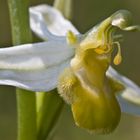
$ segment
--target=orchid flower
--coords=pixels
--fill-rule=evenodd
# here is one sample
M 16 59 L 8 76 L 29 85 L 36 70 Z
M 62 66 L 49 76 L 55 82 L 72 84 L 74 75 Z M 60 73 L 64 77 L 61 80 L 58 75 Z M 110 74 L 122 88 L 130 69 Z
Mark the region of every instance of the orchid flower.
M 33 91 L 49 91 L 55 88 L 58 88 L 58 92 L 64 99 L 67 102 L 71 105 L 74 118 L 77 125 L 90 131 L 95 131 L 101 133 L 108 133 L 116 127 L 120 119 L 120 110 L 119 103 L 123 112 L 136 115 L 140 115 L 140 110 L 139 106 L 140 102 L 140 88 L 132 81 L 116 72 L 110 65 L 112 58 L 112 53 L 116 45 L 118 49 L 117 55 L 114 58 L 114 64 L 118 65 L 122 60 L 119 40 L 116 34 L 116 30 L 120 29 L 126 31 L 139 30 L 139 26 L 131 26 L 131 16 L 130 12 L 123 10 L 118 11 L 83 35 L 79 33 L 72 23 L 64 18 L 60 12 L 48 5 L 41 5 L 30 8 L 30 24 L 33 32 L 45 42 L 27 44 L 6 48 L 0 49 L 0 85 L 10 85 Z M 118 99 L 117 102 L 115 95 Z

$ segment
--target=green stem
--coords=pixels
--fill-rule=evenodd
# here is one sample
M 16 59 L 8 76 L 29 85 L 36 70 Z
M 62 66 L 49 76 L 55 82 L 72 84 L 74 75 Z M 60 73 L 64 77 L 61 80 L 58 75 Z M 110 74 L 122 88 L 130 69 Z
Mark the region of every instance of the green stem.
M 17 89 L 17 93 L 16 91 L 17 97 L 17 103 L 18 121 L 18 140 L 36 140 L 36 102 L 35 93 L 28 91 L 20 89 Z M 32 42 L 32 38 L 29 23 L 29 15 L 28 10 L 29 0 L 8 0 L 9 9 L 11 22 L 12 36 L 14 45 Z
M 50 135 L 61 113 L 64 103 L 63 101 L 59 96 L 55 90 L 52 91 L 48 93 L 38 93 L 37 96 L 37 124 L 38 136 L 38 140 L 46 140 Z
M 72 10 L 73 4 L 73 0 L 55 0 L 54 3 L 54 7 L 60 11 L 65 17 L 66 18 L 70 20 L 72 20 L 72 16 L 73 12 L 72 13 L 73 8 Z
M 19 89 L 15 90 L 17 91 L 17 103 L 18 119 L 18 140 L 35 140 L 37 139 L 36 128 L 36 110 L 35 106 L 36 102 L 35 93 L 28 91 Z

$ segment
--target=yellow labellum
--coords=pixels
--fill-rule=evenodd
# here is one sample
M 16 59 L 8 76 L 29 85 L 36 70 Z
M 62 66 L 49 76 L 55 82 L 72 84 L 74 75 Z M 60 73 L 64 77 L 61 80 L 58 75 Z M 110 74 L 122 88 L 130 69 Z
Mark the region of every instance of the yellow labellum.
M 112 53 L 114 49 L 114 45 L 116 45 L 118 50 L 116 55 L 113 61 L 115 65 L 120 64 L 122 60 L 121 51 L 120 45 L 115 34 L 116 30 L 119 28 L 123 30 L 133 30 L 138 29 L 138 26 L 130 26 L 127 22 L 131 20 L 130 12 L 124 10 L 120 10 L 96 26 L 89 32 L 88 32 L 83 40 L 78 44 L 76 36 L 70 30 L 67 34 L 67 41 L 69 44 L 73 44 L 77 43 L 74 57 L 71 61 L 69 68 L 65 69 L 59 78 L 58 87 L 59 94 L 63 97 L 65 101 L 71 105 L 73 116 L 75 121 L 78 126 L 92 132 L 103 134 L 111 133 L 117 126 L 120 120 L 121 113 L 119 104 L 115 96 L 115 93 L 121 91 L 124 87 L 118 82 L 106 76 L 106 72 L 110 65 L 112 57 Z

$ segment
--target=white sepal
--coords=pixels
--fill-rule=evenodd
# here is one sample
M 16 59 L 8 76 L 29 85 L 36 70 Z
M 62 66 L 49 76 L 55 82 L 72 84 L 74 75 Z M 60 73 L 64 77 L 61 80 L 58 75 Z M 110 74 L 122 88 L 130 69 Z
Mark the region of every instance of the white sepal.
M 54 38 L 52 35 L 53 33 L 55 36 L 55 39 L 59 39 L 58 35 L 59 36 L 65 36 L 68 31 L 69 30 L 70 30 L 76 34 L 79 34 L 77 30 L 72 24 L 70 21 L 66 20 L 58 10 L 47 5 L 38 5 L 40 6 L 31 7 L 30 10 L 30 25 L 32 30 L 41 38 L 45 40 L 48 40 Z
M 111 67 L 110 67 L 107 72 L 107 75 L 115 80 L 119 81 L 125 88 L 120 94 L 118 94 L 119 103 L 120 103 L 122 111 L 126 113 L 128 113 L 133 114 L 133 113 L 137 115 L 140 115 L 140 90 L 139 86 L 138 86 L 132 81 L 124 76 L 121 75 L 115 70 Z
M 0 49 L 0 84 L 7 85 L 11 85 L 30 90 L 35 91 L 47 91 L 51 90 L 55 88 L 57 84 L 57 80 L 59 75 L 63 70 L 63 69 L 69 65 L 69 62 L 74 53 L 70 46 L 68 46 L 66 42 L 61 41 L 57 42 L 58 41 L 50 41 L 41 43 L 29 44 L 22 45 L 9 48 Z

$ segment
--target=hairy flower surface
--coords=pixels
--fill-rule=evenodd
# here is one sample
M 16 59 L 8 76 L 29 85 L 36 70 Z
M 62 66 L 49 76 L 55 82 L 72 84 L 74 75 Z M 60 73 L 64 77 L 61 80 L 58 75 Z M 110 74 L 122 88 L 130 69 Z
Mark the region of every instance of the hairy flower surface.
M 139 103 L 140 105 L 140 90 L 138 86 L 133 83 L 133 82 L 117 73 L 110 65 L 112 60 L 117 66 L 122 61 L 120 44 L 116 32 L 119 29 L 127 31 L 139 30 L 139 26 L 131 26 L 131 16 L 130 12 L 123 10 L 118 11 L 83 35 L 79 33 L 73 25 L 61 15 L 61 13 L 52 7 L 46 5 L 42 5 L 30 8 L 30 21 L 32 30 L 41 38 L 46 41 L 41 43 L 26 44 L 13 47 L 0 49 L 0 84 L 5 85 L 10 85 L 34 91 L 49 91 L 57 87 L 60 94 L 69 104 L 71 104 L 73 114 L 76 124 L 81 127 L 93 132 L 104 133 L 109 133 L 115 129 L 120 119 L 120 111 L 119 103 L 123 112 L 134 114 L 140 114 Z M 112 57 L 112 53 L 115 47 L 119 48 L 115 58 Z M 119 98 L 117 102 L 116 96 Z
M 114 59 L 114 64 L 118 65 L 121 61 L 121 51 L 119 43 L 115 38 L 116 38 L 115 32 L 119 29 L 126 30 L 127 27 L 130 26 L 131 30 L 136 29 L 138 26 L 131 26 L 127 23 L 130 17 L 130 13 L 125 10 L 120 10 L 99 24 L 89 31 L 79 44 L 74 37 L 71 32 L 68 37 L 70 41 L 69 42 L 73 44 L 75 40 L 76 47 L 75 45 L 75 57 L 71 60 L 70 67 L 65 70 L 61 75 L 58 84 L 58 90 L 60 94 L 67 102 L 71 104 L 72 108 L 73 115 L 77 125 L 83 128 L 87 129 L 92 132 L 101 133 L 109 133 L 115 129 L 119 122 L 121 113 L 119 105 L 115 97 L 115 93 L 120 91 L 124 89 L 123 85 L 107 76 L 106 73 L 110 65 L 112 58 L 112 53 L 116 44 L 118 48 L 117 54 Z

